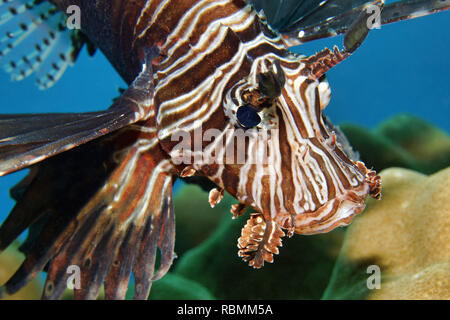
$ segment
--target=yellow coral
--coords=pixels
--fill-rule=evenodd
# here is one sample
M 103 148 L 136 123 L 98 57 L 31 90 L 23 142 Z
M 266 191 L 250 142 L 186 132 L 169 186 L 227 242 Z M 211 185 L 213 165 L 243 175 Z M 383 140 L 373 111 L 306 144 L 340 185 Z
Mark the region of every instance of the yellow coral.
M 380 267 L 382 276 L 381 289 L 368 290 L 365 298 L 372 299 L 450 299 L 450 167 L 428 177 L 410 170 L 393 168 L 385 170 L 381 173 L 383 184 L 383 197 L 382 201 L 369 200 L 367 210 L 349 227 L 340 258 L 350 261 L 372 261 Z
M 17 247 L 13 245 L 12 247 L 0 253 L 0 284 L 4 284 L 12 275 L 18 268 L 23 260 L 23 256 L 18 252 Z M 42 285 L 40 281 L 35 278 L 26 286 L 17 293 L 13 295 L 4 297 L 4 300 L 31 300 L 40 299 L 41 295 Z

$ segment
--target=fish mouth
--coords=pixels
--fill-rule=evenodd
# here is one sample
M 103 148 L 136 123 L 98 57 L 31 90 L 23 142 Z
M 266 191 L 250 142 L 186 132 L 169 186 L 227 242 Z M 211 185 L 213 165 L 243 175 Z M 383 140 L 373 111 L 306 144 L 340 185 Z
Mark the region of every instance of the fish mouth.
M 359 185 L 347 189 L 343 193 L 328 201 L 318 208 L 312 211 L 308 211 L 297 213 L 278 214 L 277 222 L 283 228 L 288 229 L 290 234 L 294 233 L 306 235 L 325 233 L 329 232 L 338 227 L 347 226 L 353 221 L 354 217 L 364 211 L 366 206 L 365 202 L 368 195 L 377 200 L 381 199 L 381 178 L 375 171 L 367 168 L 363 162 L 359 161 L 359 153 L 353 149 L 345 134 L 324 115 L 322 113 L 322 117 L 327 131 L 334 134 L 336 138 L 336 143 L 341 151 L 348 157 L 349 163 L 362 175 L 362 179 Z
M 343 194 L 335 198 L 328 201 L 316 210 L 297 214 L 279 214 L 277 217 L 277 222 L 281 227 L 296 233 L 296 234 L 309 235 L 329 232 L 338 227 L 346 226 L 350 224 L 355 216 L 361 213 L 366 208 L 365 200 L 372 190 L 368 181 L 356 187 L 348 190 Z

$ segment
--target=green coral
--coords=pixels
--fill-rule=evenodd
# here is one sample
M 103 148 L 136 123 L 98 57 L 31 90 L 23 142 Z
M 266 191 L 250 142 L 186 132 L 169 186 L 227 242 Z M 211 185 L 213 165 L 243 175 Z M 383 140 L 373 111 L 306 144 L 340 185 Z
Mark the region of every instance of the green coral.
M 221 203 L 217 205 L 215 209 L 211 208 L 208 201 L 208 193 L 202 190 L 199 186 L 191 184 L 183 184 L 180 191 L 176 193 L 174 198 L 176 217 L 176 236 L 175 251 L 178 256 L 182 256 L 187 251 L 198 246 L 212 235 L 218 226 L 225 212 L 228 211 L 231 205 L 236 201 L 228 197 L 224 199 Z M 230 218 L 231 214 L 226 216 Z
M 372 130 L 350 124 L 346 124 L 339 126 L 346 135 L 353 148 L 359 152 L 362 160 L 368 167 L 372 167 L 378 171 L 391 167 L 402 167 L 429 174 L 450 166 L 450 139 L 446 133 L 416 117 L 409 115 L 398 115 L 384 122 L 377 128 Z
M 215 299 L 215 298 L 210 291 L 200 284 L 194 281 L 185 278 L 179 275 L 171 273 L 167 273 L 165 277 L 153 283 L 152 288 L 149 299 L 156 300 L 211 300 Z

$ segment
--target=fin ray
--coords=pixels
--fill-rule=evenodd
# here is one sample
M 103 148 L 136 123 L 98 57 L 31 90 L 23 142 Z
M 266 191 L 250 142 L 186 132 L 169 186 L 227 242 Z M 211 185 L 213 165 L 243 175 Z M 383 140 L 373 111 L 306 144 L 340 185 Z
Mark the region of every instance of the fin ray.
M 15 171 L 22 169 L 57 154 L 63 152 L 124 127 L 154 115 L 153 102 L 153 72 L 150 62 L 158 53 L 156 49 L 149 52 L 141 73 L 119 99 L 117 99 L 109 109 L 105 111 L 81 114 L 35 115 L 8 115 L 0 116 L 0 176 Z
M 289 41 L 290 45 L 295 45 L 322 38 L 333 37 L 346 32 L 358 18 L 366 5 L 370 4 L 379 5 L 385 1 L 354 0 L 350 1 L 344 0 L 315 0 L 309 1 L 285 0 L 277 3 L 269 0 L 248 0 L 248 2 L 254 5 L 258 10 L 261 9 L 268 13 L 268 21 L 270 25 L 282 33 L 285 38 Z M 400 0 L 395 2 L 384 5 L 381 15 L 381 23 L 382 25 L 407 19 L 411 19 L 422 16 L 446 10 L 450 8 L 450 0 Z M 279 12 L 275 17 L 274 12 Z
M 164 152 L 156 143 L 150 149 L 142 148 L 140 139 L 156 139 L 156 132 L 124 128 L 112 137 L 105 137 L 41 163 L 37 168 L 39 179 L 50 173 L 60 178 L 49 180 L 45 192 L 49 192 L 58 185 L 58 188 L 64 187 L 60 196 L 52 199 L 47 205 L 52 213 L 50 217 L 46 219 L 37 239 L 31 239 L 31 247 L 23 264 L 2 289 L 10 295 L 22 287 L 48 263 L 49 267 L 43 298 L 48 299 L 60 298 L 65 289 L 68 277 L 67 267 L 71 265 L 79 266 L 81 271 L 81 288 L 75 291 L 75 299 L 94 299 L 98 296 L 101 286 L 105 282 L 106 298 L 111 299 L 124 298 L 131 271 L 135 273 L 137 287 L 145 288 L 135 298 L 146 299 L 154 276 L 154 264 L 156 260 L 156 250 L 160 248 L 163 258 L 159 273 L 165 273 L 173 258 L 174 226 L 172 197 L 173 169 Z M 95 190 L 94 195 L 88 198 L 78 186 L 83 186 L 83 181 L 73 183 L 73 177 L 80 179 L 89 178 L 104 166 L 106 171 L 88 192 Z M 97 163 L 89 164 L 93 151 L 103 155 Z M 38 186 L 31 183 L 29 193 L 41 193 L 42 189 L 38 190 Z M 122 153 L 119 160 L 116 154 L 118 149 L 127 151 Z M 81 203 L 69 205 L 71 201 L 81 199 Z M 129 141 L 119 147 L 116 143 L 123 140 Z M 73 162 L 73 168 L 67 168 L 64 164 Z M 68 211 L 61 215 L 66 206 Z M 151 263 L 144 266 L 141 262 Z M 20 201 L 28 200 L 24 197 Z
M 69 65 L 74 62 L 77 49 L 72 40 L 79 31 L 69 29 L 65 26 L 66 16 L 51 3 L 29 0 L 15 0 L 17 1 L 0 3 L 0 40 L 0 64 L 4 65 L 5 70 L 10 73 L 12 81 L 19 81 L 35 73 L 37 77 L 37 83 L 40 89 L 46 89 L 52 86 L 62 75 Z

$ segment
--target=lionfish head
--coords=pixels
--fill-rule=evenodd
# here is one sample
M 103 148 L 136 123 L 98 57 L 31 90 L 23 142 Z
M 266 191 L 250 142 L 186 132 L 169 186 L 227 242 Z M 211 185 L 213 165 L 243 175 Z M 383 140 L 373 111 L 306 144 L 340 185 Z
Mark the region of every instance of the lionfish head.
M 353 159 L 351 149 L 338 129 L 334 128 L 321 114 L 330 100 L 330 89 L 324 77 L 314 78 L 307 60 L 292 55 L 281 58 L 271 55 L 253 60 L 248 76 L 237 81 L 227 89 L 223 97 L 223 111 L 226 124 L 223 130 L 207 129 L 203 138 L 202 161 L 185 168 L 181 176 L 197 172 L 207 177 L 220 187 L 210 192 L 210 202 L 213 207 L 222 198 L 224 189 L 239 200 L 239 204 L 232 206 L 233 216 L 241 215 L 246 207 L 250 207 L 257 212 L 250 217 L 238 242 L 239 254 L 254 267 L 261 267 L 264 261 L 272 262 L 272 254 L 277 252 L 285 229 L 290 237 L 293 233 L 310 234 L 327 232 L 337 227 L 349 224 L 353 218 L 365 208 L 365 200 L 368 195 L 378 198 L 380 194 L 380 179 L 373 171 L 366 168 L 363 163 Z
M 374 171 L 368 170 L 362 162 L 357 161 L 341 132 L 330 124 L 322 114 L 330 99 L 330 89 L 327 80 L 311 78 L 311 70 L 307 60 L 294 59 L 292 55 L 289 59 L 282 59 L 267 57 L 254 61 L 250 75 L 229 89 L 224 99 L 224 110 L 232 125 L 234 157 L 226 157 L 222 175 L 223 186 L 233 194 L 242 202 L 263 214 L 264 218 L 274 220 L 282 227 L 303 234 L 327 232 L 338 226 L 347 225 L 353 217 L 364 209 L 367 195 L 379 197 L 380 182 Z

